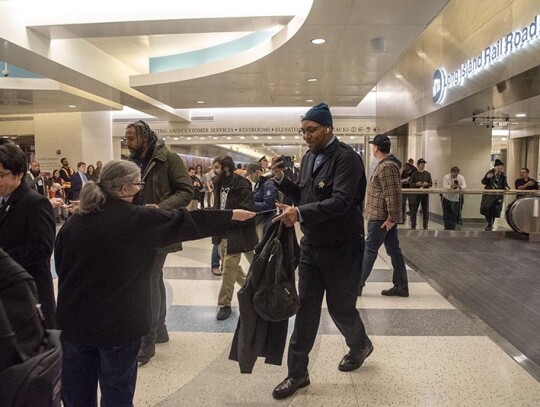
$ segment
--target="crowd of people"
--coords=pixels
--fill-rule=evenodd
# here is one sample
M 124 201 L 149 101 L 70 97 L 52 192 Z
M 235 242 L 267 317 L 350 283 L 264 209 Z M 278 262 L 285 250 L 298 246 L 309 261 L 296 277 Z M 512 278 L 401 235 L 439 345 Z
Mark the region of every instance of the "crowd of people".
M 319 325 L 323 295 L 327 298 L 328 310 L 349 349 L 337 366 L 340 371 L 358 370 L 374 349 L 355 304 L 368 280 L 380 246 L 384 244 L 393 266 L 393 286 L 380 293 L 386 296 L 409 297 L 407 270 L 399 244 L 397 225 L 404 222 L 408 202 L 412 229 L 416 228 L 417 212 L 422 205 L 424 230 L 429 226 L 429 194 L 402 194 L 402 188 L 430 189 L 434 184 L 424 159 L 410 160 L 401 169 L 401 163 L 391 152 L 391 139 L 379 134 L 370 142 L 377 165 L 368 183 L 362 157 L 333 134 L 333 118 L 326 103 L 312 107 L 302 119 L 300 133 L 309 148 L 296 174 L 283 157 L 262 158 L 239 170 L 231 156 L 223 155 L 214 158 L 212 167 L 205 172 L 201 165 L 187 168 L 180 157 L 169 150 L 144 120 L 129 124 L 124 131 L 130 158 L 91 165 L 79 161 L 75 171 L 63 157 L 60 168 L 47 177 L 35 161 L 28 167 L 25 153 L 9 141 L 0 146 L 0 247 L 34 276 L 47 326 L 61 329 L 63 350 L 62 397 L 65 406 L 96 406 L 99 383 L 103 406 L 132 405 L 138 366 L 148 363 L 156 353 L 156 344 L 170 341 L 166 324 L 166 298 L 163 269 L 168 253 L 182 250 L 181 242 L 212 236 L 211 273 L 222 278 L 216 318 L 221 321 L 230 318 L 235 285 L 243 286 L 247 273 L 239 263 L 243 254 L 251 265 L 255 247 L 274 221 L 292 228 L 297 222 L 303 234 L 300 244 L 299 285 L 300 304 L 288 350 L 288 375 L 273 391 L 274 398 L 283 399 L 310 384 L 308 365 Z M 445 229 L 454 230 L 461 219 L 462 193 L 468 186 L 455 165 L 443 178 L 441 202 Z M 508 190 L 503 163 L 498 159 L 482 181 L 486 189 Z M 491 231 L 494 219 L 500 215 L 502 195 L 483 195 L 481 209 Z M 528 176 L 530 172 L 524 167 L 515 183 L 517 190 L 537 189 L 539 184 Z M 58 298 L 55 302 L 50 265 L 53 249 L 58 282 Z M 56 222 L 69 218 L 68 222 L 56 233 Z M 364 218 L 367 222 L 367 234 L 364 238 Z
M 61 168 L 53 170 L 52 174 L 41 171 L 40 163 L 36 161 L 32 161 L 25 176 L 27 182 L 30 188 L 49 199 L 54 209 L 56 223 L 60 224 L 69 217 L 68 207 L 71 202 L 79 200 L 79 196 L 84 185 L 89 181 L 97 181 L 103 167 L 103 161 L 97 161 L 96 166 L 90 165 L 87 166 L 85 162 L 78 162 L 76 171 L 71 168 L 67 158 L 60 159 Z

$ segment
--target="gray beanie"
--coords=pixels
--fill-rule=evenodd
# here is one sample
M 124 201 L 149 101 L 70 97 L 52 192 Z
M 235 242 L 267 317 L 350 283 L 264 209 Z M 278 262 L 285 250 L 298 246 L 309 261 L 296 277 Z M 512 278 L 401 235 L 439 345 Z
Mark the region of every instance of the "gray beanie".
M 328 126 L 333 127 L 333 119 L 328 106 L 326 103 L 320 103 L 309 110 L 305 115 L 302 120 L 303 121 L 308 120 L 312 121 Z

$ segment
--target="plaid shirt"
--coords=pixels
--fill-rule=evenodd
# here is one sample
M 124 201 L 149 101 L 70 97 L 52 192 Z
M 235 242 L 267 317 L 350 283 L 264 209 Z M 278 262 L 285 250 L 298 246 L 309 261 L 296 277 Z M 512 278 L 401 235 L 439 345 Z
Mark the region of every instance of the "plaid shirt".
M 402 202 L 400 172 L 400 163 L 392 154 L 385 158 L 377 165 L 369 182 L 365 212 L 365 216 L 367 220 L 389 220 L 394 223 L 398 223 L 402 222 L 402 215 L 401 208 Z

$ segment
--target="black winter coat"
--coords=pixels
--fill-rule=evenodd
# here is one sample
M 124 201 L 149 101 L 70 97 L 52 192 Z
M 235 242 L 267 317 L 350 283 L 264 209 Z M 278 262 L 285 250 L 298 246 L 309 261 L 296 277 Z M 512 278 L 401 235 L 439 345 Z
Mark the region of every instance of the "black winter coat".
M 253 250 L 258 243 L 258 239 L 255 229 L 255 218 L 244 222 L 237 222 L 233 221 L 233 224 L 225 234 L 213 238 L 211 243 L 218 244 L 223 239 L 227 239 L 227 254 L 233 254 L 249 252 Z M 255 211 L 254 201 L 251 184 L 248 180 L 240 176 L 233 174 L 232 182 L 225 187 L 230 188 L 225 205 L 225 209 L 242 209 L 251 211 Z M 214 193 L 215 195 L 214 204 L 214 208 L 218 210 L 221 206 L 221 193 L 222 184 L 218 179 L 215 183 Z
M 288 329 L 288 320 L 277 322 L 268 322 L 258 315 L 253 306 L 253 297 L 260 290 L 266 289 L 264 281 L 273 280 L 272 276 L 264 276 L 266 258 L 261 254 L 265 246 L 273 234 L 274 229 L 280 224 L 276 222 L 268 228 L 261 242 L 255 249 L 256 254 L 244 284 L 238 294 L 240 316 L 230 352 L 229 359 L 238 361 L 241 373 L 251 373 L 258 356 L 265 357 L 265 363 L 277 365 L 281 365 L 283 357 Z M 297 241 L 294 227 L 288 228 L 284 226 L 280 239 L 283 250 L 283 256 L 282 263 L 288 278 L 293 281 L 296 269 L 299 263 L 300 251 Z
M 55 249 L 55 261 L 59 282 L 57 321 L 63 337 L 72 343 L 91 346 L 116 346 L 136 340 L 149 332 L 151 320 L 150 297 L 151 271 L 157 249 L 177 242 L 197 239 L 211 236 L 219 230 L 226 230 L 231 223 L 232 211 L 201 210 L 189 212 L 185 209 L 167 211 L 138 206 L 119 200 L 108 201 L 101 211 L 85 215 L 75 213 L 58 233 Z
M 482 195 L 480 213 L 485 216 L 494 216 L 498 218 L 501 216 L 504 196 L 505 195 L 486 194 Z M 500 190 L 510 189 L 507 180 L 506 174 L 502 171 L 497 179 L 495 176 L 487 178 L 487 174 L 495 174 L 494 168 L 486 173 L 484 177 L 481 181 L 483 185 L 485 185 L 484 189 L 502 189 Z
M 312 246 L 336 245 L 343 242 L 362 241 L 364 233 L 363 212 L 363 204 L 366 188 L 366 180 L 363 162 L 359 155 L 349 146 L 341 142 L 336 138 L 323 152 L 323 161 L 317 169 L 313 171 L 316 154 L 309 150 L 303 157 L 296 183 L 285 176 L 279 186 L 280 190 L 295 203 L 299 210 L 303 221 L 299 223 L 304 236 L 301 241 Z
M 38 292 L 39 299 L 49 327 L 52 328 L 56 325 L 54 321 L 55 305 L 53 282 L 50 267 L 50 258 L 53 250 L 56 224 L 53 209 L 48 199 L 31 189 L 23 179 L 20 185 L 11 195 L 8 201 L 0 211 L 0 246 L 34 278 Z

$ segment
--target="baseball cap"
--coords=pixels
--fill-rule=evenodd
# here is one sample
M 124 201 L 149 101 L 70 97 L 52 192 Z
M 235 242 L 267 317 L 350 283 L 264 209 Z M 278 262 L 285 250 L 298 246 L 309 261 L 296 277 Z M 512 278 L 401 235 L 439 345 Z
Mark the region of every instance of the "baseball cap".
M 417 165 L 419 165 L 421 163 L 427 163 L 427 161 L 426 161 L 422 158 L 421 158 L 417 161 Z
M 369 141 L 369 144 L 372 144 L 378 146 L 376 147 L 381 147 L 384 145 L 390 145 L 391 143 L 391 141 L 387 135 L 379 134 L 375 136 L 375 137 L 373 140 Z

